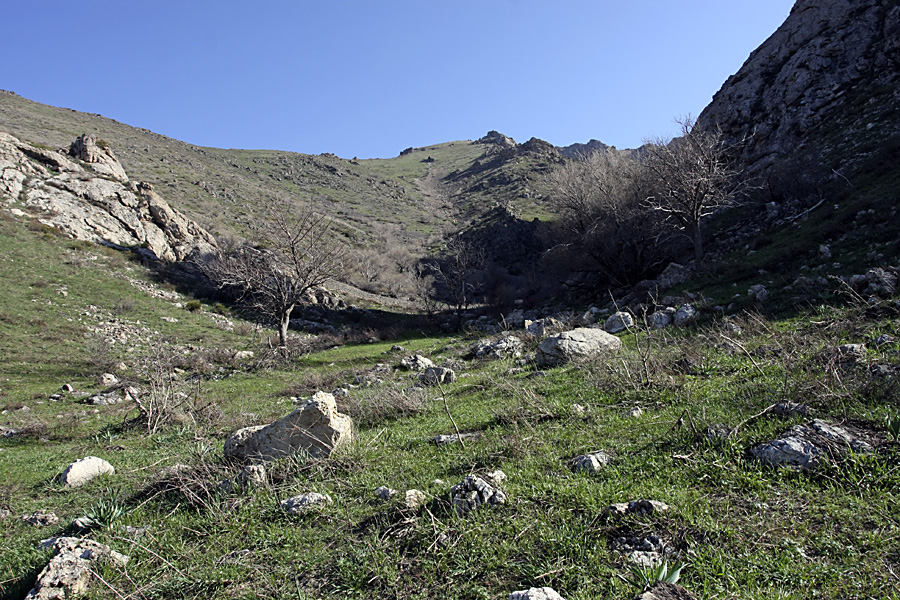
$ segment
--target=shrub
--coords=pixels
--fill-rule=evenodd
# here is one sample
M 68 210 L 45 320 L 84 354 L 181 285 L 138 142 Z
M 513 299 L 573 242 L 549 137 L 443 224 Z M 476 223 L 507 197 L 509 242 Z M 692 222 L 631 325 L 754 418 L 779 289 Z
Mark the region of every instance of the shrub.
M 191 300 L 186 303 L 185 308 L 191 312 L 196 312 L 202 308 L 202 303 L 198 300 Z

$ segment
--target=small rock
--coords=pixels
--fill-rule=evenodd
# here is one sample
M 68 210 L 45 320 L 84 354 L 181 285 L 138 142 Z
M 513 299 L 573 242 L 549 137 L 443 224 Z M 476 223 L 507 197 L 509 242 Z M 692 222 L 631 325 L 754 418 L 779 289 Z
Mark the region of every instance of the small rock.
M 571 405 L 570 409 L 572 414 L 576 416 L 584 416 L 587 411 L 586 407 L 580 404 L 576 403 Z
M 585 471 L 592 474 L 600 472 L 611 460 L 608 454 L 601 451 L 597 451 L 592 453 L 581 455 L 573 459 L 572 466 L 575 471 Z
M 451 488 L 451 501 L 458 515 L 463 516 L 481 507 L 498 505 L 506 503 L 506 494 L 476 475 L 468 475 L 461 482 Z
M 770 413 L 783 417 L 804 416 L 810 416 L 812 411 L 807 405 L 799 403 L 789 402 L 775 404 Z
M 416 354 L 401 359 L 400 364 L 401 368 L 412 371 L 423 371 L 431 367 L 435 367 L 433 361 L 423 356 Z
M 119 384 L 119 378 L 115 375 L 111 373 L 103 373 L 98 380 L 99 384 L 105 387 L 108 387 Z
M 235 361 L 244 361 L 248 360 L 253 359 L 255 355 L 253 351 L 245 350 L 241 351 L 234 352 L 233 359 Z
M 291 514 L 300 514 L 308 511 L 313 508 L 322 506 L 334 503 L 329 495 L 312 492 L 310 492 L 287 499 L 280 502 L 281 509 Z
M 405 495 L 405 506 L 410 509 L 417 509 L 425 505 L 427 498 L 424 492 L 416 489 L 409 489 Z
M 100 476 L 107 474 L 111 475 L 115 473 L 114 467 L 109 463 L 103 459 L 93 456 L 90 456 L 77 460 L 69 465 L 58 478 L 60 484 L 70 487 L 79 487 Z
M 619 333 L 634 326 L 634 321 L 631 314 L 623 311 L 615 312 L 604 322 L 603 330 L 611 334 Z
M 398 493 L 397 490 L 395 490 L 386 486 L 380 486 L 373 491 L 374 495 L 378 498 L 385 501 L 390 499 Z
M 649 316 L 649 324 L 656 329 L 663 329 L 672 324 L 672 316 L 666 311 L 657 311 Z
M 477 439 L 481 435 L 476 432 L 469 432 L 471 433 L 451 434 L 441 434 L 431 438 L 431 442 L 437 445 L 443 445 L 455 443 L 459 443 L 461 438 L 463 442 L 470 440 Z
M 678 325 L 682 325 L 694 319 L 697 315 L 697 311 L 691 304 L 684 304 L 676 312 L 674 316 L 674 322 Z
M 606 519 L 621 517 L 626 515 L 635 514 L 641 515 L 646 514 L 651 514 L 656 511 L 661 512 L 669 511 L 669 507 L 664 503 L 653 500 L 638 500 L 627 503 L 616 503 L 608 506 L 601 512 L 601 518 Z
M 421 381 L 426 385 L 432 386 L 447 383 L 453 383 L 457 378 L 455 371 L 452 369 L 444 367 L 430 367 L 425 369 L 424 373 L 421 376 Z
M 75 391 L 74 387 L 70 384 L 66 383 L 61 386 L 61 391 L 68 393 L 71 393 Z
M 21 516 L 21 520 L 30 525 L 42 527 L 56 525 L 59 521 L 59 519 L 55 513 L 42 511 L 38 511 L 33 513 Z
M 517 591 L 511 593 L 508 600 L 564 600 L 553 588 L 547 587 L 542 587 L 540 588 L 531 588 L 527 590 Z
M 635 407 L 630 409 L 625 413 L 627 417 L 632 418 L 640 418 L 643 414 L 643 410 L 639 407 Z
M 53 546 L 56 554 L 38 576 L 35 586 L 26 596 L 26 600 L 62 600 L 82 595 L 87 589 L 97 568 L 94 564 L 99 561 L 111 561 L 124 566 L 130 558 L 112 550 L 107 546 L 92 540 L 69 537 L 61 537 L 48 539 L 46 546 Z
M 267 484 L 267 473 L 265 468 L 262 464 L 246 465 L 237 476 L 237 483 L 243 487 L 265 487 Z

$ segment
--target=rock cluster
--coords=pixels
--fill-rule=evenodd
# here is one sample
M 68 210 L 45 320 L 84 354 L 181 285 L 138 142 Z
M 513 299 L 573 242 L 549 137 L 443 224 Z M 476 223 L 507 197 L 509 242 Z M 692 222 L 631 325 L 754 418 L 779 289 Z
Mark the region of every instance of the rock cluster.
M 457 512 L 461 517 L 478 508 L 506 504 L 506 494 L 477 475 L 468 475 L 460 483 L 451 487 L 451 502 Z

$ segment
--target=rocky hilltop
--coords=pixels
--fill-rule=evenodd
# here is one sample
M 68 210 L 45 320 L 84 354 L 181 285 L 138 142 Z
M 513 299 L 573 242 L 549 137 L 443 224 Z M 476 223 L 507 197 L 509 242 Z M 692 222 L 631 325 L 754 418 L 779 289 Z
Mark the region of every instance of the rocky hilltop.
M 106 143 L 87 133 L 77 138 L 68 149 L 52 150 L 25 143 L 11 135 L 0 132 L 0 198 L 20 217 L 32 216 L 44 224 L 58 229 L 73 238 L 125 247 L 139 247 L 152 258 L 173 261 L 183 260 L 196 251 L 206 251 L 215 247 L 215 240 L 208 232 L 173 208 L 147 183 L 129 181 L 124 169 Z
M 742 158 L 757 171 L 771 165 L 780 158 L 801 153 L 824 155 L 833 166 L 860 161 L 900 134 L 900 119 L 896 107 L 900 100 L 900 3 L 896 0 L 798 0 L 784 24 L 750 56 L 739 71 L 728 79 L 698 120 L 704 126 L 719 126 L 732 138 L 750 138 Z

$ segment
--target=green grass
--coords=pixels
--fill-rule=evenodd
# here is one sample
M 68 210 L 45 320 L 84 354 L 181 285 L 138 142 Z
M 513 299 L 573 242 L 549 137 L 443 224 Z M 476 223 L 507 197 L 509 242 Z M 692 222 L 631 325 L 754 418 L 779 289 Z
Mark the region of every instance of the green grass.
M 886 430 L 888 419 L 896 416 L 897 376 L 880 379 L 870 375 L 869 364 L 896 364 L 895 345 L 868 352 L 859 365 L 831 361 L 833 346 L 899 332 L 900 313 L 892 300 L 871 306 L 821 307 L 793 318 L 769 319 L 756 315 L 739 318 L 741 350 L 722 342 L 723 324 L 710 315 L 693 327 L 652 332 L 651 352 L 642 358 L 647 333 L 624 337 L 626 348 L 619 356 L 549 370 L 538 378 L 509 361 L 460 361 L 474 339 L 463 336 L 410 336 L 400 341 L 407 350 L 461 365 L 464 377 L 444 388 L 447 406 L 461 431 L 481 434 L 463 445 L 435 446 L 430 437 L 455 431 L 437 390 L 413 391 L 415 375 L 394 369 L 373 387 L 352 387 L 355 377 L 382 362 L 396 367 L 403 354 L 390 351 L 394 342 L 351 344 L 245 370 L 201 348 L 253 348 L 248 331 L 236 318 L 235 333 L 216 327 L 206 306 L 193 313 L 142 293 L 116 273 L 149 282 L 149 275 L 117 253 L 51 238 L 4 220 L 0 240 L 2 334 L 7 350 L 0 358 L 2 402 L 12 408 L 0 421 L 25 433 L 1 440 L 0 505 L 13 513 L 1 521 L 0 598 L 22 598 L 49 557 L 35 545 L 42 538 L 68 532 L 72 519 L 93 513 L 111 522 L 88 535 L 131 557 L 127 571 L 109 564 L 99 572 L 109 586 L 93 585 L 88 597 L 211 598 L 266 596 L 277 598 L 427 598 L 439 593 L 454 598 L 505 598 L 512 590 L 547 585 L 571 599 L 633 597 L 627 561 L 614 545 L 618 537 L 654 533 L 675 551 L 669 559 L 687 562 L 679 582 L 701 597 L 865 598 L 895 595 L 900 564 L 899 447 Z M 97 391 L 98 362 L 84 336 L 88 324 L 76 318 L 90 305 L 102 307 L 107 318 L 151 324 L 169 348 L 194 347 L 180 364 L 179 382 L 216 410 L 194 411 L 149 435 L 131 404 L 91 408 L 70 395 L 55 403 L 47 397 L 67 381 L 80 390 Z M 357 422 L 357 440 L 327 460 L 285 459 L 270 466 L 268 487 L 224 492 L 217 484 L 238 472 L 220 457 L 225 437 L 240 426 L 268 422 L 294 409 L 288 397 L 350 386 L 351 397 L 339 403 Z M 747 451 L 804 419 L 751 418 L 776 400 L 804 401 L 827 421 L 851 420 L 881 441 L 875 455 L 848 456 L 812 474 L 762 467 Z M 448 489 L 468 474 L 499 469 L 506 473 L 507 504 L 459 518 L 449 505 Z M 61 489 L 54 478 L 70 461 L 91 454 L 112 461 L 118 472 L 77 489 Z M 657 499 L 671 506 L 669 512 L 606 522 L 599 518 L 605 505 L 641 498 Z M 304 491 L 328 492 L 335 503 L 301 517 L 279 511 L 278 501 Z M 429 501 L 420 512 L 374 498 L 373 490 L 379 486 L 426 491 Z M 568 462 L 578 454 L 603 449 L 614 459 L 598 476 L 572 472 Z M 17 516 L 40 509 L 56 511 L 61 523 L 45 529 L 24 525 Z M 181 462 L 192 467 L 188 474 L 159 485 L 161 469 Z M 743 423 L 730 440 L 707 440 L 704 428 L 720 424 L 732 429 Z M 108 359 L 139 363 L 116 347 Z M 147 528 L 143 536 L 132 540 L 125 526 Z M 624 413 L 636 405 L 645 411 L 638 419 Z M 133 380 L 147 385 L 136 365 Z

